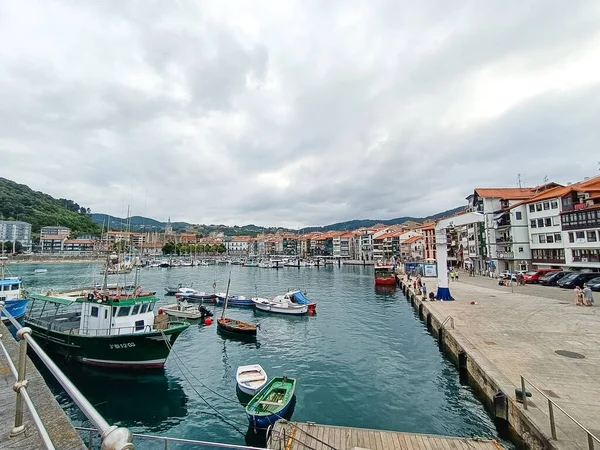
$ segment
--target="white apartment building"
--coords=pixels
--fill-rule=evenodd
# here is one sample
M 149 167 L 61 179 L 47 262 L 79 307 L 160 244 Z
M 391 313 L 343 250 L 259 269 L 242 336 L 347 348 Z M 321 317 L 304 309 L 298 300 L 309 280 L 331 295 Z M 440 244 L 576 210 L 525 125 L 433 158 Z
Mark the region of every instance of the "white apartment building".
M 17 242 L 21 243 L 24 252 L 31 252 L 32 248 L 31 231 L 31 224 L 20 221 L 8 221 L 0 220 L 0 242 L 4 242 L 9 241 L 13 243 L 13 245 Z
M 41 228 L 40 233 L 40 237 L 49 236 L 61 236 L 65 238 L 68 238 L 71 232 L 70 228 L 62 226 L 46 226 Z
M 248 253 L 250 240 L 245 238 L 233 237 L 232 239 L 224 242 L 225 248 L 228 253 L 239 254 L 239 255 Z

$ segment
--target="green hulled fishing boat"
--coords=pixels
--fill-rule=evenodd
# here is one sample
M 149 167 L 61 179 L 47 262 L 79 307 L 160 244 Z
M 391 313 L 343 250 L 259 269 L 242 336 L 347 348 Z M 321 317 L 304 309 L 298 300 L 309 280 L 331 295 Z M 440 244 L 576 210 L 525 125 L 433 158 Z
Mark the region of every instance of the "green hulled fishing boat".
M 170 322 L 165 314 L 154 315 L 154 307 L 158 298 L 153 295 L 142 292 L 140 288 L 128 293 L 118 293 L 90 288 L 57 293 L 31 294 L 32 301 L 25 318 L 25 324 L 32 329 L 33 335 L 40 344 L 70 359 L 86 364 L 109 367 L 136 369 L 162 368 L 177 337 L 190 325 L 186 322 Z

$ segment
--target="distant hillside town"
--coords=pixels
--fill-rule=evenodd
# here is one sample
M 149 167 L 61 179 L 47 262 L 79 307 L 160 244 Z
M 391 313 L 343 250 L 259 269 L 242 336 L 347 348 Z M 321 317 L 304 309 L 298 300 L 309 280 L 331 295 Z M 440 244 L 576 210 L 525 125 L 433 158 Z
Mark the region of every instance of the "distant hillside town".
M 485 216 L 484 222 L 447 229 L 448 259 L 451 265 L 480 272 L 525 271 L 535 268 L 551 267 L 600 268 L 600 175 L 564 186 L 556 183 L 548 183 L 533 187 L 499 188 L 476 188 L 466 197 L 467 205 L 457 215 L 477 211 Z M 90 254 L 109 251 L 121 251 L 153 258 L 174 254 L 184 257 L 198 257 L 204 254 L 226 254 L 235 258 L 264 257 L 277 255 L 304 258 L 324 257 L 368 261 L 436 261 L 436 219 L 422 222 L 408 221 L 395 225 L 378 224 L 349 231 L 341 230 L 294 233 L 286 231 L 259 234 L 255 236 L 228 236 L 221 232 L 214 232 L 206 236 L 188 232 L 175 232 L 169 220 L 163 232 L 107 231 L 99 237 L 89 236 L 70 237 L 71 229 L 59 226 L 46 226 L 41 228 L 39 244 L 35 249 L 31 237 L 31 224 L 17 221 L 0 221 L 0 238 L 4 243 L 5 251 L 39 252 L 45 254 Z

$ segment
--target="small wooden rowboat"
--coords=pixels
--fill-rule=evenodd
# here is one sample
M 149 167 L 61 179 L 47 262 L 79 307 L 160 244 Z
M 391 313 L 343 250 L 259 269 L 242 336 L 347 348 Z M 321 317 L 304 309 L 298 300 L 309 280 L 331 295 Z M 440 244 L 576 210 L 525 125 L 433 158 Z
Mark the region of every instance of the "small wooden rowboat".
M 252 398 L 246 407 L 246 411 L 250 426 L 256 429 L 265 428 L 273 424 L 285 414 L 290 405 L 294 395 L 296 383 L 296 379 L 291 378 L 285 377 L 275 377 Z
M 239 389 L 246 394 L 253 396 L 267 383 L 268 379 L 267 375 L 263 368 L 258 364 L 252 364 L 254 365 L 238 366 L 236 374 L 236 381 Z
M 228 334 L 242 337 L 246 336 L 253 337 L 257 335 L 257 326 L 255 325 L 233 319 L 227 318 L 219 318 L 217 321 L 217 328 L 220 332 Z

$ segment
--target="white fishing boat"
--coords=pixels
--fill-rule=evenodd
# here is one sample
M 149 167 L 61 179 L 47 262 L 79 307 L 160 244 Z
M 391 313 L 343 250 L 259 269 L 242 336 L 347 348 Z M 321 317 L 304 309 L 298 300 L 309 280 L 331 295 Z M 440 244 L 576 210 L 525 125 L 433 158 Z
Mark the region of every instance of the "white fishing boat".
M 252 364 L 254 365 L 238 366 L 236 374 L 236 381 L 239 389 L 243 392 L 249 395 L 254 396 L 261 388 L 265 386 L 268 380 L 267 374 L 259 364 Z
M 206 317 L 210 317 L 214 314 L 201 305 L 191 305 L 185 301 L 179 301 L 175 304 L 166 305 L 161 307 L 159 311 L 161 310 L 169 316 L 182 319 L 193 320 L 203 319 Z
M 47 268 L 39 267 L 35 269 L 34 268 L 34 273 L 37 274 L 43 274 L 48 272 Z
M 311 314 L 316 313 L 316 303 L 309 301 L 301 291 L 291 291 L 285 294 L 276 296 L 269 299 L 257 297 L 251 298 L 254 304 L 256 309 L 267 312 L 294 315 L 302 315 L 311 312 Z

